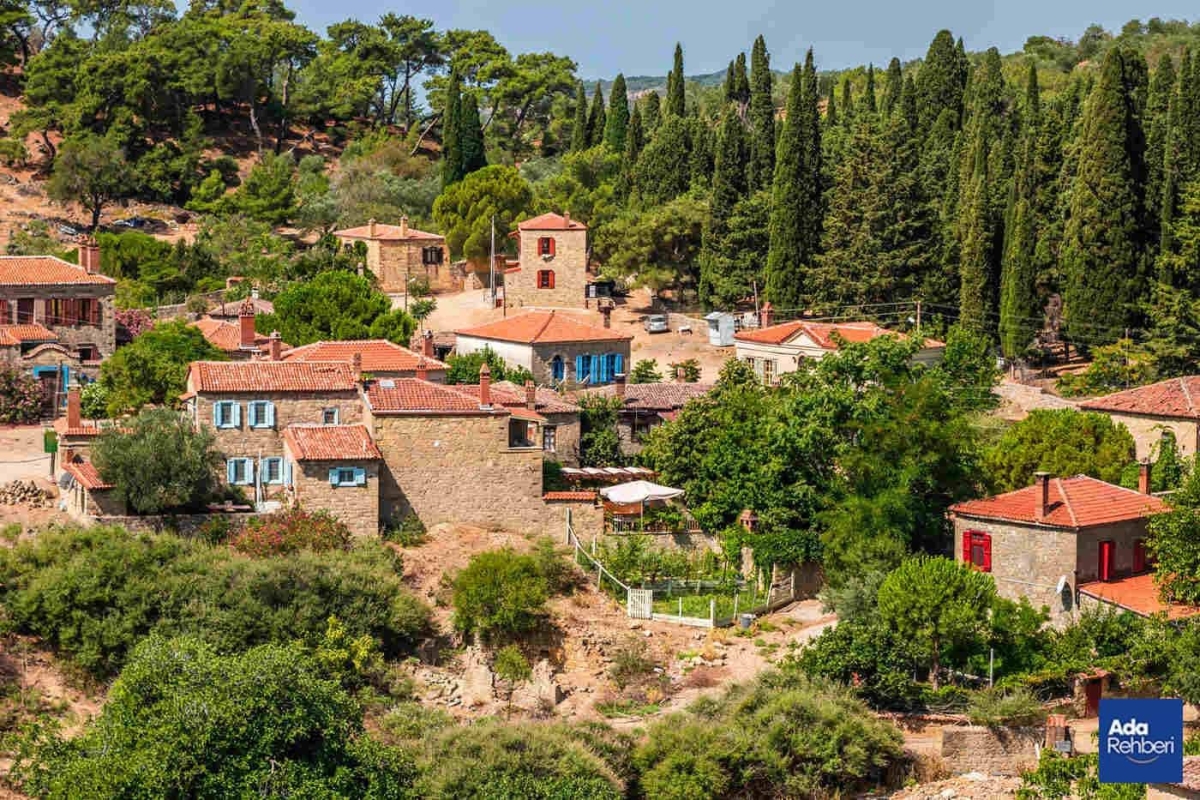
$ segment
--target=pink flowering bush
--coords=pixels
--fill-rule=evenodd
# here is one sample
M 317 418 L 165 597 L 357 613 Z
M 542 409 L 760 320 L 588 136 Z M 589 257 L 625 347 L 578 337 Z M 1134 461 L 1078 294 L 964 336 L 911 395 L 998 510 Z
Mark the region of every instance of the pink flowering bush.
M 326 511 L 309 512 L 301 509 L 290 509 L 250 520 L 230 541 L 232 548 L 249 556 L 262 557 L 294 553 L 305 549 L 317 552 L 348 549 L 352 536 L 346 525 Z
M 115 311 L 114 317 L 119 327 L 124 328 L 128 333 L 130 340 L 135 339 L 154 325 L 156 319 L 145 309 L 134 308 Z
M 39 383 L 29 374 L 15 367 L 9 366 L 0 366 L 0 423 L 9 424 L 24 424 L 36 422 L 40 419 L 43 399 Z

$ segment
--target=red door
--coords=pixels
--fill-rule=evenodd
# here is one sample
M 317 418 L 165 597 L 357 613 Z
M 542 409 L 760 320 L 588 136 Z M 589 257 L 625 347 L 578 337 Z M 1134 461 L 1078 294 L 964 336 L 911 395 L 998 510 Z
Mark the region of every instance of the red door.
M 1114 575 L 1114 553 L 1115 549 L 1114 542 L 1109 540 L 1099 542 L 1099 580 L 1103 581 L 1107 581 L 1112 579 Z
M 1133 559 L 1133 573 L 1137 574 L 1145 571 L 1146 567 L 1146 549 L 1144 540 L 1139 539 L 1134 542 Z
M 1098 679 L 1088 679 L 1085 684 L 1085 717 L 1091 718 L 1098 716 L 1099 708 L 1099 704 L 1102 692 L 1102 680 Z

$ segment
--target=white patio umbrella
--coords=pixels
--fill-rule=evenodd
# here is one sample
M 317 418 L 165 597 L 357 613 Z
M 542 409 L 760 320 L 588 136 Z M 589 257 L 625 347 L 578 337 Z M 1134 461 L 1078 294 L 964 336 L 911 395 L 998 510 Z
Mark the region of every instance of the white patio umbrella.
M 649 500 L 667 500 L 684 495 L 684 490 L 664 486 L 643 480 L 638 480 L 600 489 L 601 496 L 612 502 L 622 504 L 638 503 L 640 507 L 640 517 L 644 519 L 645 502 Z

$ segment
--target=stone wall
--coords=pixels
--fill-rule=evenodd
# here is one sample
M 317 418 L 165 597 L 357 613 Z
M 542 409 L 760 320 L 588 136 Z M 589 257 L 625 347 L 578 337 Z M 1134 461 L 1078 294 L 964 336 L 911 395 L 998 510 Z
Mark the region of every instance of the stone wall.
M 65 284 L 6 288 L 0 296 L 0 303 L 9 303 L 8 320 L 16 320 L 18 298 L 34 298 L 34 321 L 45 326 L 57 336 L 59 341 L 73 351 L 77 345 L 93 345 L 99 350 L 102 358 L 110 357 L 115 350 L 116 328 L 113 300 L 114 286 L 110 284 L 69 285 Z M 47 300 L 88 299 L 98 300 L 100 304 L 100 324 L 83 323 L 72 325 L 53 324 L 48 318 Z M 22 318 L 21 322 L 31 322 Z
M 519 231 L 520 270 L 504 273 L 505 300 L 509 307 L 567 307 L 584 308 L 588 276 L 587 229 L 574 230 Z M 538 255 L 538 239 L 548 237 L 555 239 L 555 254 L 549 258 Z M 538 271 L 552 270 L 554 274 L 554 289 L 539 289 L 537 285 Z
M 544 414 L 549 425 L 554 425 L 556 429 L 555 442 L 555 450 L 551 452 L 543 452 L 545 459 L 558 461 L 565 466 L 574 467 L 579 465 L 581 431 L 580 422 L 580 417 L 578 413 Z
M 326 510 L 346 524 L 354 535 L 361 538 L 378 536 L 380 528 L 379 516 L 380 502 L 379 461 L 355 462 L 306 461 L 293 463 L 294 501 L 302 508 L 310 510 Z M 365 469 L 368 477 L 364 486 L 331 486 L 329 478 L 330 470 L 339 467 L 353 467 Z
M 444 240 L 410 239 L 406 240 L 376 240 L 366 242 L 368 251 L 367 266 L 378 278 L 381 290 L 388 293 L 406 293 L 408 277 L 426 276 L 432 290 L 440 292 L 460 291 L 463 287 L 463 275 L 451 265 Z M 442 248 L 442 264 L 423 264 L 423 248 L 435 246 Z
M 626 373 L 630 368 L 631 340 L 624 340 L 568 343 L 538 343 L 531 346 L 532 354 L 531 371 L 536 382 L 541 385 L 549 385 L 553 378 L 551 363 L 555 356 L 560 356 L 564 360 L 565 378 L 569 381 L 577 380 L 575 357 L 581 355 L 600 355 L 616 353 L 622 356 Z
M 132 532 L 143 533 L 157 533 L 168 532 L 187 537 L 195 535 L 205 524 L 219 520 L 227 522 L 232 529 L 237 530 L 259 514 L 249 512 L 230 512 L 191 514 L 139 516 L 131 515 L 114 515 L 95 518 L 95 523 L 121 526 Z
M 941 757 L 947 769 L 956 774 L 978 772 L 990 775 L 1016 776 L 1037 766 L 1039 748 L 1043 739 L 1043 731 L 1039 728 L 990 728 L 979 726 L 947 726 L 940 729 L 938 738 Z
M 1123 425 L 1128 429 L 1135 441 L 1137 460 L 1151 458 L 1165 431 L 1169 431 L 1174 434 L 1180 453 L 1186 457 L 1192 457 L 1197 453 L 1200 436 L 1200 428 L 1196 421 L 1106 412 L 1101 412 L 1106 414 L 1115 422 Z
M 1147 785 L 1146 800 L 1178 800 L 1176 799 L 1194 800 L 1200 797 L 1200 790 L 1190 789 L 1182 786 L 1163 784 L 1152 784 Z

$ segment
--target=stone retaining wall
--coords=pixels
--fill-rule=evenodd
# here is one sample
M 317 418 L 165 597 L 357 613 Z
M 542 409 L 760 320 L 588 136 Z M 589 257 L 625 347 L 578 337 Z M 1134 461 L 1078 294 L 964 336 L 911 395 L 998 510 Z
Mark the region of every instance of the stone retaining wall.
M 947 768 L 954 774 L 979 772 L 990 775 L 1016 776 L 1025 771 L 1036 768 L 1044 731 L 1039 728 L 992 728 L 973 726 L 948 726 L 941 729 L 938 737 L 939 753 Z

